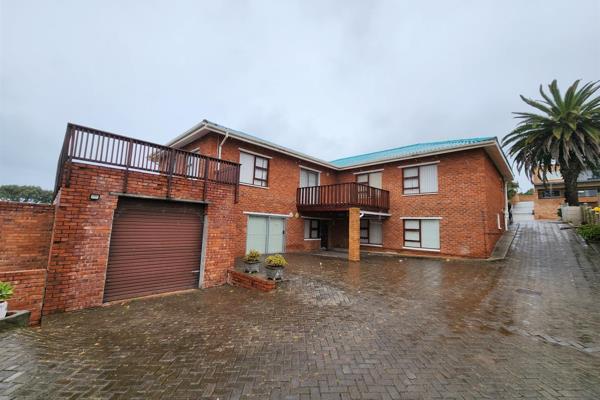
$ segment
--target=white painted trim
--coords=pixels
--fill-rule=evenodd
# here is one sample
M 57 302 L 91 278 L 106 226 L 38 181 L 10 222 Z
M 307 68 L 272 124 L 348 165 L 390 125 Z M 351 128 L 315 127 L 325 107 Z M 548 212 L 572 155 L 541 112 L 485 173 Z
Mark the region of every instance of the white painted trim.
M 188 151 L 190 152 L 195 153 L 199 151 L 200 149 L 200 147 L 197 147 L 191 150 Z
M 307 241 L 315 241 L 319 240 L 320 242 L 321 238 L 305 238 L 302 240 Z
M 438 161 L 426 162 L 416 164 L 412 164 L 408 165 L 398 166 L 398 168 L 402 169 L 416 167 L 424 166 L 429 165 L 438 164 L 440 163 L 439 159 Z
M 247 215 L 260 216 L 276 217 L 285 218 L 291 218 L 291 216 L 287 214 L 279 214 L 271 213 L 257 212 L 243 211 L 243 214 Z
M 383 172 L 384 170 L 384 168 L 379 169 L 365 171 L 355 172 L 354 171 L 353 175 L 359 175 L 372 173 Z
M 404 197 L 418 196 L 431 195 L 436 195 L 440 193 L 438 192 L 423 192 L 425 193 L 421 193 L 405 194 L 400 195 Z
M 322 171 L 312 168 L 304 166 L 304 165 L 299 164 L 299 167 L 302 169 L 308 170 L 314 172 L 316 172 L 320 174 L 322 173 Z
M 402 248 L 408 250 L 424 251 L 429 252 L 440 252 L 440 249 L 432 249 L 413 247 L 407 247 L 403 246 Z
M 441 217 L 402 217 L 399 219 L 404 220 L 440 220 L 443 218 Z
M 378 247 L 382 248 L 383 246 L 384 245 L 378 244 L 362 243 L 360 243 L 360 246 Z
M 238 148 L 240 152 L 242 152 L 253 155 L 268 159 L 272 159 L 274 157 L 269 156 L 259 153 L 249 150 L 241 148 Z
M 388 213 L 376 212 L 366 211 L 362 211 L 361 209 L 360 213 L 364 215 L 369 215 L 386 216 L 390 216 L 393 214 Z
M 329 221 L 333 219 L 331 218 L 319 217 L 301 216 L 300 217 L 301 219 L 314 220 L 320 220 Z
M 269 189 L 269 187 L 267 186 L 263 186 L 257 185 L 241 182 L 239 182 L 240 185 L 249 187 L 265 189 Z

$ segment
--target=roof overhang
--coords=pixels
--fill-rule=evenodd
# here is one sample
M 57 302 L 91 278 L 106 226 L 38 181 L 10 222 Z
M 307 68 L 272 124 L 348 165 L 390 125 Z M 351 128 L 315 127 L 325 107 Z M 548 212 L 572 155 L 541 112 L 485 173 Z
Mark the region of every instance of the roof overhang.
M 168 146 L 180 148 L 211 133 L 222 134 L 240 141 L 258 146 L 327 168 L 337 171 L 343 171 L 401 161 L 438 155 L 479 148 L 484 149 L 494 163 L 498 170 L 505 180 L 510 180 L 514 179 L 510 164 L 499 143 L 496 138 L 489 140 L 467 145 L 462 145 L 435 151 L 423 152 L 419 152 L 404 156 L 384 159 L 380 159 L 365 163 L 351 165 L 349 166 L 339 167 L 329 162 L 309 156 L 303 153 L 239 132 L 214 123 L 207 120 L 204 120 L 166 144 Z

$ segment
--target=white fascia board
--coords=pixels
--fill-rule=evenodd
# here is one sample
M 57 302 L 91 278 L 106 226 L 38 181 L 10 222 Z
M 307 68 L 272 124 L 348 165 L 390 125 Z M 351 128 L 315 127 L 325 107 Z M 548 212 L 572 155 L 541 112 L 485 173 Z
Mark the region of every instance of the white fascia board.
M 292 216 L 288 214 L 264 213 L 266 212 L 255 212 L 245 211 L 242 213 L 246 215 L 263 216 L 267 216 L 283 218 L 291 218 Z

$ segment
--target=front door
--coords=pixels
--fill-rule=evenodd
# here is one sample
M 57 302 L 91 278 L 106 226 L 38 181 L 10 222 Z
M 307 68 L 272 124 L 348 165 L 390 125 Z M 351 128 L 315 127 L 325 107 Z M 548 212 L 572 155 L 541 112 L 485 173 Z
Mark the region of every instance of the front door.
M 321 244 L 321 248 L 326 249 L 328 249 L 329 245 L 328 244 L 328 221 L 322 220 L 320 222 L 320 232 Z

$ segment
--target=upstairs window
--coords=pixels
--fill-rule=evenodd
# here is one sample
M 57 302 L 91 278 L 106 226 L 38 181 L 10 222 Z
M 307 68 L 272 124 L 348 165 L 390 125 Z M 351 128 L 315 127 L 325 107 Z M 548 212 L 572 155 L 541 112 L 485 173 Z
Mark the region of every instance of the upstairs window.
M 319 184 L 319 172 L 310 170 L 301 167 L 300 172 L 300 187 L 307 187 L 318 186 Z
M 543 199 L 544 198 L 553 198 L 560 197 L 561 195 L 560 190 L 542 190 L 541 192 L 540 190 L 538 197 Z
M 356 174 L 356 182 L 359 183 L 365 184 L 369 186 L 381 189 L 382 187 L 382 172 L 370 172 L 372 173 Z
M 240 152 L 240 182 L 252 185 L 264 187 L 268 187 L 268 175 L 269 161 L 267 158 L 252 154 L 243 152 Z
M 438 187 L 437 164 L 431 164 L 429 165 L 424 165 L 420 166 L 403 168 L 403 194 L 438 193 Z

